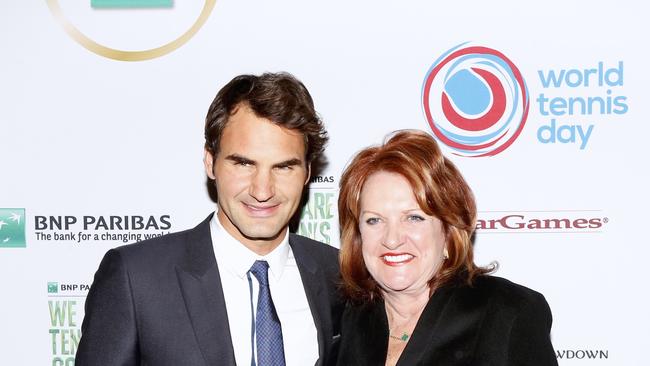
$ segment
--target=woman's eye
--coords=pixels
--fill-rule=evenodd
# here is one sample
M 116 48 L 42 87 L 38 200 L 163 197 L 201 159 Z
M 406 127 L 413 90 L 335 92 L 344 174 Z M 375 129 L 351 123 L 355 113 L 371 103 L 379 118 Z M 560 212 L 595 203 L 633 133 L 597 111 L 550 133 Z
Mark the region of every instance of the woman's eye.
M 374 218 L 369 218 L 365 220 L 366 224 L 371 225 L 377 224 L 380 221 L 378 220 L 380 219 L 372 217 Z
M 418 222 L 426 220 L 425 219 L 425 218 L 419 215 L 410 215 L 407 217 L 408 221 L 414 222 Z

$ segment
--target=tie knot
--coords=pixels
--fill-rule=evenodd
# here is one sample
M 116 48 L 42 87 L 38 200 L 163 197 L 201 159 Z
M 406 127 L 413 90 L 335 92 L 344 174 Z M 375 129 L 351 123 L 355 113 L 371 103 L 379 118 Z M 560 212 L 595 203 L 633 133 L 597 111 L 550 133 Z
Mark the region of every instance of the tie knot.
M 250 272 L 255 276 L 261 286 L 268 286 L 268 270 L 269 266 L 267 261 L 259 260 L 256 260 L 250 269 Z

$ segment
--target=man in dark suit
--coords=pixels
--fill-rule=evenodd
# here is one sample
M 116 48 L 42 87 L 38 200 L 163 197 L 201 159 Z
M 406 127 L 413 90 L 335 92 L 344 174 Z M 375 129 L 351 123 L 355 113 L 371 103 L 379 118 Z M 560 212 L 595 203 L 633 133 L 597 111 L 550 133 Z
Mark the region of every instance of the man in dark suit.
M 335 358 L 333 352 L 341 311 L 335 289 L 339 274 L 337 249 L 288 232 L 288 223 L 299 207 L 302 192 L 310 177 L 312 163 L 323 151 L 328 136 L 314 109 L 312 99 L 304 85 L 288 73 L 238 76 L 219 91 L 208 112 L 205 129 L 205 166 L 208 177 L 214 181 L 217 195 L 217 211 L 193 229 L 110 250 L 101 263 L 86 301 L 86 312 L 82 327 L 83 333 L 76 356 L 76 366 L 147 365 L 163 366 L 168 365 L 325 365 Z

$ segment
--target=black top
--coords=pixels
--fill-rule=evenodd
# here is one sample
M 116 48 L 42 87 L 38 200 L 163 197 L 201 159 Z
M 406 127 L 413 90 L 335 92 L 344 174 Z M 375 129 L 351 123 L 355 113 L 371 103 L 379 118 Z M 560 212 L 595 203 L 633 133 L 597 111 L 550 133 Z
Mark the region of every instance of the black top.
M 558 364 L 549 338 L 552 320 L 550 308 L 541 294 L 502 278 L 490 276 L 481 276 L 476 279 L 472 287 L 465 285 L 449 285 L 436 290 L 424 309 L 411 337 L 398 362 L 398 366 L 433 365 L 469 365 L 473 366 L 494 365 L 550 366 Z M 340 351 L 337 364 L 341 366 L 384 365 L 387 354 L 389 331 L 384 302 L 380 300 L 360 306 L 349 306 L 344 313 L 341 326 Z

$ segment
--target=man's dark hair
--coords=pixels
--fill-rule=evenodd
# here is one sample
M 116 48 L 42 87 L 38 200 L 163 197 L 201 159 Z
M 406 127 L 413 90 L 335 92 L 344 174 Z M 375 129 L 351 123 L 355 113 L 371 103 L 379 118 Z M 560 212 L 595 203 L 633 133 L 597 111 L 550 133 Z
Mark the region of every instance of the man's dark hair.
M 265 73 L 259 76 L 251 75 L 241 75 L 234 78 L 218 92 L 208 111 L 205 127 L 205 148 L 215 157 L 219 151 L 221 137 L 230 117 L 242 106 L 248 106 L 259 118 L 265 118 L 281 127 L 296 131 L 301 132 L 304 138 L 307 164 L 313 162 L 323 151 L 328 138 L 322 122 L 315 111 L 312 98 L 304 85 L 289 73 Z

